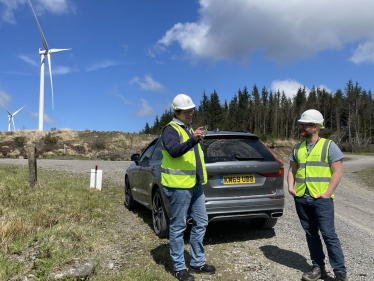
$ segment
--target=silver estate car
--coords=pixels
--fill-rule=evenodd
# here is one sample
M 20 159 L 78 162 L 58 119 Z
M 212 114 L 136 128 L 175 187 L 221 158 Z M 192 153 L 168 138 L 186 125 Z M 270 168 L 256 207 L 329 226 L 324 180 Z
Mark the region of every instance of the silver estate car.
M 201 142 L 208 178 L 207 184 L 203 186 L 206 199 L 206 206 L 209 222 L 228 220 L 249 219 L 255 228 L 272 228 L 276 223 L 278 218 L 282 216 L 284 207 L 284 192 L 283 188 L 284 172 L 284 166 L 259 139 L 257 135 L 244 132 L 238 132 L 213 130 L 209 132 Z M 130 209 L 140 204 L 152 211 L 154 231 L 159 238 L 168 237 L 170 210 L 169 203 L 163 192 L 160 178 L 162 156 L 160 135 L 149 144 L 141 155 L 135 154 L 131 156 L 131 160 L 135 162 L 127 170 L 125 177 L 125 206 Z

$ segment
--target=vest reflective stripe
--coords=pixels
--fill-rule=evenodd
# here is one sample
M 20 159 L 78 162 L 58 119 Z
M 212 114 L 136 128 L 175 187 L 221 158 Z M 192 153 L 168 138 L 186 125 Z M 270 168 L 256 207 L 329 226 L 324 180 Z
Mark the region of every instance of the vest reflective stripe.
M 316 144 L 308 156 L 307 154 L 306 143 L 305 141 L 295 146 L 294 150 L 294 154 L 295 158 L 298 163 L 298 169 L 296 173 L 295 180 L 296 185 L 295 188 L 297 196 L 303 196 L 305 192 L 306 186 L 308 189 L 310 194 L 314 197 L 325 192 L 326 192 L 331 179 L 332 173 L 330 165 L 328 161 L 328 150 L 331 140 L 327 140 L 322 137 Z M 332 194 L 332 199 L 335 196 Z
M 167 151 L 162 142 L 162 151 L 163 157 L 161 167 L 161 181 L 162 185 L 169 187 L 180 188 L 191 188 L 196 185 L 196 162 L 195 151 L 193 147 L 183 155 L 179 157 L 172 158 Z M 179 135 L 180 143 L 186 142 L 190 138 L 186 131 L 180 127 L 177 123 L 172 121 L 164 127 L 164 129 L 168 126 L 170 126 L 176 130 Z M 204 182 L 201 184 L 206 184 L 207 180 L 207 176 L 205 166 L 203 154 L 201 149 L 200 144 L 197 144 L 203 171 Z
M 308 162 L 308 166 L 315 166 L 330 167 L 330 164 L 328 162 L 324 162 L 316 161 L 318 162 L 310 161 Z M 301 163 L 300 165 L 299 163 L 299 168 L 304 168 L 306 167 L 306 163 Z
M 161 168 L 161 172 L 164 173 L 174 175 L 196 175 L 196 170 L 194 171 L 189 171 L 177 170 L 173 170 Z
M 325 182 L 329 183 L 331 179 L 330 177 L 307 177 L 305 178 L 297 178 L 295 179 L 296 183 L 315 182 Z

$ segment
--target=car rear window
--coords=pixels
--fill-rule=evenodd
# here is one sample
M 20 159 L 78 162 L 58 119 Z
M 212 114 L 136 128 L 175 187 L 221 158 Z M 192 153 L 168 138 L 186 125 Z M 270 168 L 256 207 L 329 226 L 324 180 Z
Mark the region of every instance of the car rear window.
M 275 161 L 274 157 L 258 139 L 254 140 L 253 139 L 239 138 L 228 138 L 230 139 L 220 138 L 210 139 L 206 138 L 201 143 L 202 149 L 204 153 L 204 157 L 205 163 L 210 163 L 232 161 Z

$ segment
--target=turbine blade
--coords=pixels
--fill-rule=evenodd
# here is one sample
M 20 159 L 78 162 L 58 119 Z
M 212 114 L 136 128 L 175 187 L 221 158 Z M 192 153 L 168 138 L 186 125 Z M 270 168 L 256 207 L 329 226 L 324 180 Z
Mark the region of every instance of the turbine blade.
M 26 105 L 24 106 L 15 112 L 14 111 L 13 116 L 15 116 L 19 111 L 23 109 Z
M 60 52 L 64 51 L 71 50 L 71 48 L 69 49 L 50 49 L 49 52 L 51 54 Z
M 52 109 L 54 108 L 53 95 L 53 85 L 52 80 L 51 65 L 51 59 L 49 51 L 47 55 L 48 57 L 49 70 L 50 76 L 51 85 L 52 93 Z
M 14 132 L 15 130 L 14 118 L 12 116 L 13 126 Z
M 28 0 L 31 7 L 36 20 L 37 24 L 38 25 L 42 40 L 44 48 L 48 51 L 49 50 L 48 45 L 45 38 L 40 25 L 39 23 L 36 15 L 30 0 Z
M 7 111 L 8 115 L 12 115 L 11 114 L 7 108 L 1 103 L 0 103 L 5 109 Z

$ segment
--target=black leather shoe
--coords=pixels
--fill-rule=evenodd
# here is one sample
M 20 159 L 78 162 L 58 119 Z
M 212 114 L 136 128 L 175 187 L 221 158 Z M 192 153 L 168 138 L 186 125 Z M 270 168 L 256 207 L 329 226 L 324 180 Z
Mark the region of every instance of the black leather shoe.
M 315 281 L 319 279 L 323 279 L 328 277 L 326 276 L 328 276 L 326 271 L 325 268 L 321 268 L 317 266 L 312 266 L 311 270 L 307 272 L 305 272 L 302 276 L 302 280 L 309 281 Z
M 189 271 L 191 273 L 195 273 L 199 274 L 201 273 L 214 274 L 216 269 L 215 268 L 214 266 L 206 264 L 202 265 L 204 266 L 191 266 L 190 264 Z
M 348 281 L 348 278 L 346 273 L 339 272 L 335 272 L 335 279 L 333 280 L 340 281 Z
M 186 269 L 182 269 L 184 270 L 177 271 L 175 272 L 175 276 L 178 280 L 183 281 L 194 281 L 194 277 L 190 274 L 188 273 Z

